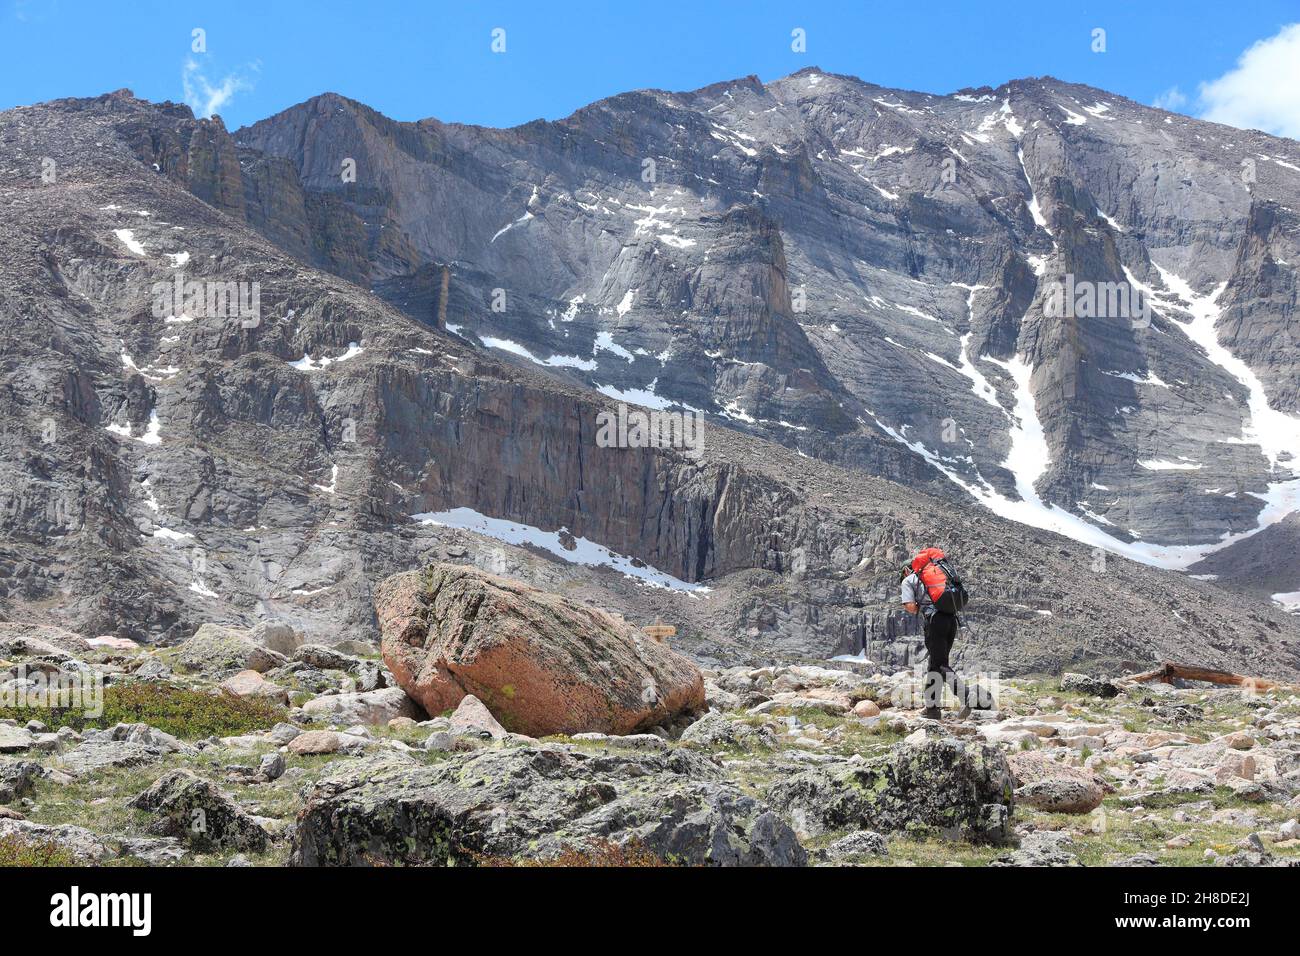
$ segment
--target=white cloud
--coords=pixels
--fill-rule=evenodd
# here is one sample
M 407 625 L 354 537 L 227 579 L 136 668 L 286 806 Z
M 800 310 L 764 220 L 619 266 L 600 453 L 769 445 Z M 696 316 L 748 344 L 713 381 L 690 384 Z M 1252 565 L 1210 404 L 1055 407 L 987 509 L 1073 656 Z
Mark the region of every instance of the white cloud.
M 199 118 L 209 118 L 218 112 L 239 92 L 253 89 L 253 81 L 241 72 L 227 74 L 218 84 L 212 84 L 197 61 L 191 58 L 186 60 L 182 73 L 184 100 Z M 248 69 L 255 70 L 258 66 L 254 65 Z
M 1155 97 L 1152 105 L 1157 108 L 1172 111 L 1177 111 L 1187 104 L 1187 98 L 1176 84 Z
M 1269 133 L 1300 139 L 1300 22 L 1284 26 L 1275 36 L 1258 41 L 1242 54 L 1234 68 L 1217 79 L 1201 84 L 1199 88 L 1199 113 L 1201 118 L 1242 128 L 1258 129 Z

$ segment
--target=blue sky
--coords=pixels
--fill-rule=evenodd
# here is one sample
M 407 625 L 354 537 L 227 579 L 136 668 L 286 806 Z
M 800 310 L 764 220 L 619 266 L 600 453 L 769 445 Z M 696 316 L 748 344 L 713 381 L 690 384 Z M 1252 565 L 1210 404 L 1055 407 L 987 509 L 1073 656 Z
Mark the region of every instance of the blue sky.
M 1010 2 L 745 2 L 656 0 L 611 2 L 397 2 L 393 0 L 227 0 L 221 3 L 79 0 L 0 0 L 0 109 L 65 96 L 88 96 L 127 86 L 150 100 L 187 100 L 204 112 L 214 106 L 232 130 L 327 90 L 343 93 L 400 120 L 425 117 L 498 126 L 564 116 L 592 100 L 636 88 L 690 89 L 752 72 L 769 81 L 811 64 L 885 85 L 939 93 L 1044 73 L 1096 86 L 1148 103 L 1160 101 L 1186 112 L 1300 136 L 1300 73 L 1300 26 L 1257 53 L 1254 66 L 1237 63 L 1246 49 L 1300 21 L 1300 0 L 1069 3 L 1052 0 Z M 207 52 L 191 52 L 193 28 L 205 30 Z M 807 51 L 792 51 L 791 30 L 806 30 Z M 505 29 L 505 53 L 493 53 L 491 30 Z M 1105 29 L 1105 52 L 1092 51 L 1095 28 Z

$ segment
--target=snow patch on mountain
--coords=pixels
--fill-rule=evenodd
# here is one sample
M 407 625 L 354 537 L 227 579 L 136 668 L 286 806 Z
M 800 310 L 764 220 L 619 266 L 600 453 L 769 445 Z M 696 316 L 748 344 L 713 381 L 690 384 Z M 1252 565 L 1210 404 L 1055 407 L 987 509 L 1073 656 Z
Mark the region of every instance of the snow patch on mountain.
M 628 289 L 625 293 L 622 299 L 616 307 L 617 314 L 621 317 L 625 315 L 632 307 L 637 290 L 635 289 Z
M 287 364 L 300 371 L 308 372 L 322 369 L 333 363 L 349 360 L 363 353 L 364 349 L 355 342 L 351 342 L 344 353 L 336 357 L 325 357 L 315 360 L 311 358 L 310 352 L 305 352 L 303 358 Z
M 635 357 L 631 352 L 614 342 L 612 335 L 608 330 L 597 333 L 593 347 L 593 355 L 602 350 L 610 352 L 624 359 L 630 363 L 634 361 Z
M 1152 471 L 1190 471 L 1199 470 L 1204 466 L 1200 463 L 1194 462 L 1188 459 L 1183 458 L 1175 461 L 1160 459 L 1146 459 L 1138 460 L 1137 464 L 1144 469 Z
M 121 243 L 131 252 L 136 255 L 143 256 L 147 255 L 143 244 L 136 239 L 132 230 L 128 229 L 117 229 L 113 233 Z
M 610 568 L 649 586 L 695 594 L 711 591 L 707 586 L 686 582 L 639 560 L 615 553 L 599 543 L 568 533 L 567 528 L 561 528 L 557 531 L 546 531 L 533 526 L 488 516 L 467 507 L 459 507 L 443 511 L 413 514 L 411 518 L 423 524 L 467 530 L 509 544 L 534 546 L 570 564 Z
M 1018 147 L 1017 155 L 1024 177 L 1029 189 L 1030 197 L 1028 207 L 1035 224 L 1050 235 L 1052 234 L 1041 208 L 1024 160 L 1023 149 Z

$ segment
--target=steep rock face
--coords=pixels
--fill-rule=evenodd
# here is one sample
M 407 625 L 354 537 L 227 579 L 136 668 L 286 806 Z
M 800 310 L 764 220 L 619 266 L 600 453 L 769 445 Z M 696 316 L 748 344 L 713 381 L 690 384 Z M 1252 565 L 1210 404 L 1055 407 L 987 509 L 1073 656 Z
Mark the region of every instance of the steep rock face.
M 1293 262 L 1281 251 L 1295 241 L 1294 211 L 1283 208 L 1274 199 L 1252 201 L 1245 227 L 1241 235 L 1232 272 L 1220 300 L 1224 307 L 1219 339 L 1234 353 L 1247 361 L 1266 386 L 1271 405 L 1280 410 L 1293 412 L 1300 407 L 1300 385 L 1295 352 L 1300 334 L 1296 312 L 1298 292 Z
M 376 610 L 382 636 L 384 660 L 404 690 L 428 712 L 436 714 L 456 707 L 468 694 L 481 699 L 507 730 L 536 737 L 587 732 L 627 734 L 665 723 L 704 708 L 703 677 L 695 664 L 612 615 L 518 583 L 453 565 L 438 565 L 385 580 L 376 590 Z
M 245 155 L 290 163 L 304 191 L 331 210 L 322 230 L 343 229 L 357 217 L 369 224 L 365 250 L 339 245 L 340 275 L 361 271 L 383 297 L 424 322 L 434 313 L 429 276 L 450 265 L 452 324 L 468 337 L 582 384 L 696 407 L 808 454 L 898 480 L 929 482 L 945 496 L 975 497 L 1023 520 L 1179 568 L 1275 516 L 1256 497 L 1291 472 L 1274 472 L 1241 368 L 1205 350 L 1187 325 L 1199 311 L 1298 433 L 1293 324 L 1300 154 L 1292 142 L 1167 114 L 1100 91 L 1044 77 L 941 97 L 888 89 L 811 68 L 766 85 L 751 77 L 683 94 L 642 90 L 595 103 L 562 120 L 505 130 L 394 121 L 334 94 L 322 96 L 236 133 Z M 1155 312 L 1137 325 L 1112 302 L 1107 314 L 1045 315 L 1054 288 L 1067 283 L 1151 296 Z M 357 182 L 340 181 L 341 156 L 357 158 Z M 1019 357 L 1031 369 L 1026 385 L 1007 361 Z

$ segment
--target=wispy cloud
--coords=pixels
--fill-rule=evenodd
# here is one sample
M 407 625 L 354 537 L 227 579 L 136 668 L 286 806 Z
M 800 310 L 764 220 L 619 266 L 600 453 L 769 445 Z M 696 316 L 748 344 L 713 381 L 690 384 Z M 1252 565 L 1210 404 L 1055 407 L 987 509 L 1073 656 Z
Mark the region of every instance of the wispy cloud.
M 198 61 L 191 57 L 186 60 L 182 72 L 183 98 L 198 117 L 208 118 L 217 113 L 239 92 L 252 90 L 255 85 L 251 74 L 256 74 L 258 64 L 251 64 L 227 75 L 215 83 L 209 79 Z
M 21 23 L 47 20 L 50 15 L 59 13 L 59 0 L 13 0 L 11 7 L 13 18 Z
M 1198 94 L 1198 111 L 1201 118 L 1242 128 L 1258 129 L 1269 133 L 1300 139 L 1300 22 L 1284 26 L 1276 35 L 1255 43 L 1240 56 L 1235 67 L 1217 79 L 1200 84 Z
M 1155 97 L 1152 103 L 1154 107 L 1170 111 L 1178 111 L 1187 104 L 1187 98 L 1176 84 Z

